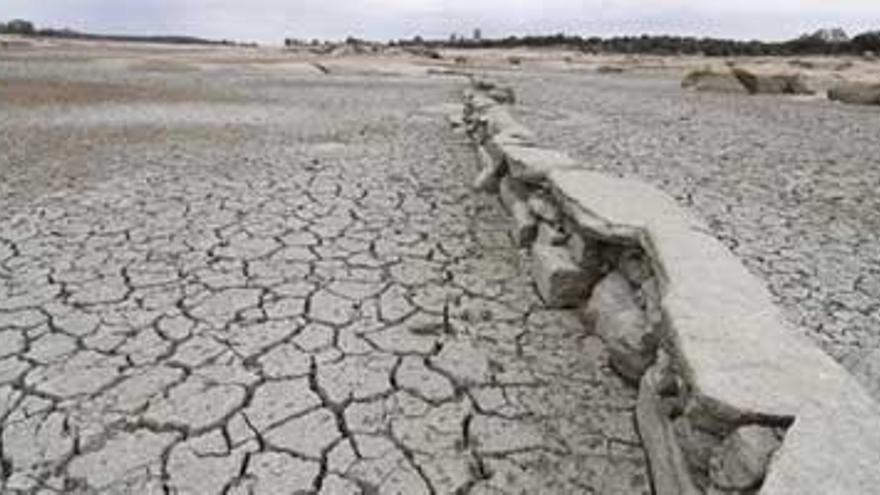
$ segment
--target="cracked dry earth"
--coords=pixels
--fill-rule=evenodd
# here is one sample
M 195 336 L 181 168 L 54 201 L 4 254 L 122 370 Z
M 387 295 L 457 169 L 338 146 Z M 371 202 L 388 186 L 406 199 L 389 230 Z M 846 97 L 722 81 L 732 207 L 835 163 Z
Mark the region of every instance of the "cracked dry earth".
M 507 216 L 493 198 L 473 195 L 467 187 L 476 169 L 473 151 L 447 127 L 440 113 L 425 107 L 457 101 L 463 81 L 437 78 L 254 75 L 229 70 L 199 81 L 202 86 L 232 89 L 239 101 L 137 102 L 29 106 L 4 109 L 0 130 L 8 142 L 61 134 L 54 148 L 22 157 L 5 151 L 0 164 L 13 174 L 0 218 L 0 490 L 4 493 L 143 493 L 498 494 L 649 493 L 645 462 L 632 421 L 634 395 L 607 368 L 599 339 L 585 334 L 572 313 L 544 310 L 529 279 L 526 258 L 509 241 Z M 31 65 L 40 77 L 125 80 L 125 72 L 56 63 L 50 68 Z M 138 82 L 171 87 L 193 85 L 192 74 L 138 75 Z M 80 173 L 52 183 L 57 160 L 82 164 Z M 87 140 L 117 127 L 149 138 Z

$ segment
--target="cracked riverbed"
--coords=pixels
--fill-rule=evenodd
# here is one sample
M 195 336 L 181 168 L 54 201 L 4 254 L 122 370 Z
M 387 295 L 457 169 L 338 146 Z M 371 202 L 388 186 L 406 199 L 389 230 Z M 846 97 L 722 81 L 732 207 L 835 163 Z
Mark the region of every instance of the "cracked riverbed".
M 135 102 L 118 95 L 113 101 L 14 105 L 4 110 L 0 228 L 0 483 L 3 493 L 273 493 L 368 494 L 648 493 L 644 455 L 632 422 L 635 395 L 607 367 L 604 346 L 569 312 L 544 310 L 529 278 L 527 254 L 512 246 L 507 216 L 494 198 L 476 195 L 467 189 L 476 170 L 474 151 L 443 120 L 444 104 L 456 104 L 463 81 L 439 77 L 290 75 L 242 71 L 137 74 L 84 62 L 33 64 L 3 62 L 5 72 L 39 79 L 114 82 L 181 91 L 181 99 L 142 91 Z

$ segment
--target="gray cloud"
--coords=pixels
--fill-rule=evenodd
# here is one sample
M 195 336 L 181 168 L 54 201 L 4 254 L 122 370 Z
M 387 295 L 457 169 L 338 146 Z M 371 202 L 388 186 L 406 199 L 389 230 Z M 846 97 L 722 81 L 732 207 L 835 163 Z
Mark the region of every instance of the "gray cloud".
M 692 1 L 674 0 L 272 0 L 5 0 L 0 16 L 30 18 L 39 24 L 93 31 L 127 33 L 182 33 L 217 38 L 229 38 L 276 42 L 286 36 L 305 38 L 342 38 L 349 35 L 380 39 L 410 37 L 416 34 L 433 37 L 444 37 L 455 31 L 465 35 L 478 26 L 489 36 L 535 33 L 562 32 L 592 35 L 659 33 L 705 35 L 745 38 L 783 39 L 822 27 L 841 26 L 853 32 L 880 28 L 880 4 L 875 0 L 848 0 L 831 2 L 822 0 L 742 0 L 735 2 L 716 0 Z

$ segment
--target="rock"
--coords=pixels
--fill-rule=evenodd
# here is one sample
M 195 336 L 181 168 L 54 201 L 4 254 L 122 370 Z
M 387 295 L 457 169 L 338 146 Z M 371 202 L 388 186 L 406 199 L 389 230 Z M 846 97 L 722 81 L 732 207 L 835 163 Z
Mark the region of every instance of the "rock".
M 490 98 L 496 102 L 502 104 L 513 104 L 516 102 L 515 93 L 511 87 L 506 86 L 504 87 L 497 87 L 490 90 L 487 93 Z
M 501 165 L 498 161 L 494 160 L 486 151 L 484 147 L 480 146 L 477 151 L 479 160 L 483 167 L 473 184 L 473 188 L 478 191 L 482 191 L 492 193 L 498 192 L 500 183 Z
M 520 247 L 525 247 L 529 245 L 534 241 L 537 234 L 537 221 L 526 201 L 528 194 L 527 188 L 520 182 L 507 176 L 501 179 L 500 188 L 500 196 L 502 203 L 511 215 L 513 222 L 511 233 L 514 243 Z
M 566 248 L 537 244 L 533 249 L 532 272 L 540 295 L 547 306 L 553 308 L 564 308 L 575 307 L 582 303 L 588 294 L 590 280 L 586 273 L 572 261 L 571 257 Z
M 638 429 L 649 463 L 655 495 L 698 495 L 702 492 L 697 488 L 690 473 L 670 420 L 663 412 L 664 408 L 659 393 L 659 384 L 663 381 L 668 359 L 664 353 L 655 365 L 646 372 L 641 379 L 636 407 L 636 418 Z
M 479 144 L 485 144 L 490 136 L 488 126 L 488 120 L 482 116 L 477 116 L 465 121 L 466 125 L 465 130 L 467 135 L 474 141 Z
M 880 83 L 849 82 L 837 85 L 831 88 L 828 92 L 828 98 L 834 101 L 839 101 L 843 103 L 867 105 L 880 105 Z
M 656 339 L 651 330 L 645 314 L 637 305 L 634 292 L 626 279 L 619 272 L 612 272 L 596 285 L 585 310 L 584 319 L 593 324 L 597 335 L 603 340 L 608 348 L 612 367 L 626 379 L 637 383 L 653 362 L 657 345 Z
M 685 459 L 692 471 L 701 472 L 704 476 L 708 474 L 709 464 L 713 451 L 718 448 L 722 441 L 722 438 L 710 432 L 697 428 L 684 416 L 679 416 L 673 422 L 673 428 L 676 434 L 677 439 Z
M 526 203 L 521 200 L 512 204 L 510 211 L 512 215 L 513 225 L 511 229 L 511 235 L 515 244 L 520 247 L 527 247 L 534 241 L 537 235 L 537 221 Z
M 641 299 L 644 303 L 645 310 L 648 321 L 653 327 L 662 324 L 661 295 L 655 278 L 650 278 L 643 283 L 640 288 L 640 295 Z
M 581 267 L 598 276 L 602 262 L 597 242 L 585 238 L 577 233 L 574 233 L 569 236 L 567 246 L 574 262 Z
M 567 235 L 555 226 L 545 222 L 539 222 L 537 230 L 537 237 L 535 243 L 540 244 L 554 246 L 564 246 L 567 240 Z
M 494 101 L 487 96 L 481 93 L 470 93 L 465 96 L 465 116 L 470 117 L 484 112 L 495 105 Z
M 652 277 L 651 268 L 643 253 L 640 249 L 630 248 L 622 250 L 618 263 L 619 271 L 633 284 L 639 286 Z
M 509 213 L 513 214 L 514 205 L 521 203 L 528 209 L 527 201 L 528 195 L 528 190 L 525 185 L 509 176 L 505 176 L 500 180 L 499 194 L 502 203 Z
M 732 73 L 728 72 L 718 72 L 708 69 L 702 69 L 689 72 L 684 78 L 682 82 L 682 88 L 691 89 L 702 92 L 711 92 L 743 94 L 747 93 L 746 89 Z
M 497 87 L 496 83 L 490 80 L 484 78 L 476 77 L 471 77 L 471 83 L 472 87 L 480 91 L 489 91 Z
M 561 213 L 559 209 L 545 193 L 537 192 L 539 193 L 533 193 L 528 199 L 528 203 L 531 210 L 536 216 L 542 220 L 552 223 L 558 223 L 561 217 Z
M 765 477 L 770 460 L 774 453 L 781 445 L 781 441 L 773 428 L 754 425 L 740 427 L 727 437 L 710 461 L 710 476 L 713 483 L 720 488 L 725 489 L 743 490 L 757 488 Z
M 483 168 L 476 178 L 472 186 L 474 190 L 490 193 L 494 193 L 497 192 L 499 184 L 499 179 L 496 171 L 490 168 Z
M 731 69 L 733 74 L 746 89 L 751 94 L 813 94 L 813 91 L 808 88 L 804 82 L 800 74 L 767 74 L 755 73 L 741 68 L 735 67 Z
M 675 343 L 677 355 L 687 369 L 691 395 L 707 416 L 729 424 L 741 424 L 756 416 L 785 418 L 803 414 L 808 405 L 820 409 L 848 410 L 864 406 L 863 391 L 852 386 L 853 381 L 835 361 L 785 324 L 781 311 L 774 306 L 772 294 L 727 248 L 665 194 L 634 181 L 578 170 L 551 174 L 555 196 L 568 217 L 585 231 L 607 243 L 651 239 L 644 243 L 652 262 L 661 268 L 661 286 L 664 329 Z M 835 434 L 853 426 L 840 421 L 830 421 L 826 427 L 807 431 L 804 435 L 815 440 L 831 441 Z M 873 472 L 852 469 L 852 476 L 869 479 Z M 869 415 L 858 415 L 858 424 L 876 423 Z M 864 450 L 873 447 L 874 437 L 864 436 Z M 829 467 L 820 467 L 824 473 L 830 472 Z

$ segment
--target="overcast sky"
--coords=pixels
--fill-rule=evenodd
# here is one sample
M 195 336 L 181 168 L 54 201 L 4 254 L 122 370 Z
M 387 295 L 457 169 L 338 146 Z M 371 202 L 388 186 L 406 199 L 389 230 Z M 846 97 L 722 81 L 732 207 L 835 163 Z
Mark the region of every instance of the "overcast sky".
M 786 39 L 823 27 L 842 27 L 852 34 L 871 29 L 880 29 L 880 0 L 494 0 L 0 0 L 0 19 L 27 18 L 41 26 L 64 27 L 93 32 L 147 34 L 187 34 L 206 37 L 279 43 L 283 37 L 340 39 L 349 35 L 372 39 L 408 38 L 418 34 L 427 37 L 447 37 L 450 33 L 469 34 L 477 27 L 482 28 L 484 36 L 499 37 L 513 34 L 564 33 L 585 35 L 650 34 L 681 34 L 754 39 Z

